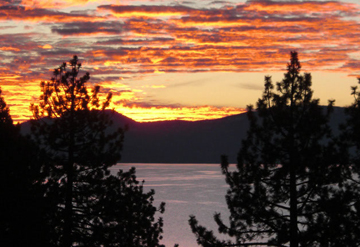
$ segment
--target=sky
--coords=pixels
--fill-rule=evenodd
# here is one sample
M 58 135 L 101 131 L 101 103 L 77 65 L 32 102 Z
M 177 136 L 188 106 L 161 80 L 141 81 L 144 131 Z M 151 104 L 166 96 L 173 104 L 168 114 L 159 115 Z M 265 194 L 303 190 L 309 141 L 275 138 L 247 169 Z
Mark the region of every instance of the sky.
M 312 73 L 314 97 L 320 99 L 321 104 L 326 104 L 328 99 L 335 99 L 335 106 L 348 106 L 352 101 L 350 87 L 357 84 L 357 77 L 360 73 L 360 1 L 354 0 L 329 1 L 261 0 L 184 0 L 53 0 L 0 0 L 0 85 L 14 121 L 19 122 L 28 120 L 32 115 L 29 109 L 31 103 L 37 103 L 40 95 L 40 82 L 50 80 L 54 69 L 77 54 L 82 64 L 82 70 L 90 73 L 89 86 L 100 85 L 103 95 L 111 91 L 113 95 L 111 108 L 137 121 L 150 121 L 179 119 L 191 121 L 218 118 L 244 112 L 247 105 L 255 103 L 262 93 L 265 75 L 271 75 L 274 83 L 282 79 L 292 50 L 298 51 L 303 72 Z

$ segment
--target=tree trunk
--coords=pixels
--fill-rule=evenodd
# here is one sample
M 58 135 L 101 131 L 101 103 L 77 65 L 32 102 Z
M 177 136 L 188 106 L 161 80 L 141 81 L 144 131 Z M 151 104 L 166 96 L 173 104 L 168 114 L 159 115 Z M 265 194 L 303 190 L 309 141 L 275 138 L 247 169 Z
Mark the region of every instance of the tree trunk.
M 73 158 L 69 157 L 69 161 L 68 161 L 66 169 L 67 177 L 66 191 L 65 206 L 64 227 L 64 232 L 63 239 L 64 247 L 71 247 L 72 245 L 72 213 L 73 209 L 72 200 L 73 195 L 72 191 L 73 183 Z
M 298 240 L 297 219 L 297 214 L 298 216 L 297 207 L 297 198 L 296 177 L 296 168 L 294 163 L 290 164 L 290 247 L 298 247 Z
M 69 133 L 68 156 L 68 161 L 66 165 L 66 169 L 67 181 L 66 185 L 65 206 L 64 231 L 64 238 L 63 242 L 65 247 L 71 247 L 73 242 L 72 236 L 73 224 L 72 220 L 73 208 L 73 185 L 74 173 L 73 169 L 74 161 L 74 152 L 75 136 L 74 129 L 75 99 L 74 90 L 75 84 L 75 80 L 73 77 L 71 88 L 71 104 L 69 124 L 69 129 L 70 133 Z
M 298 247 L 298 237 L 297 220 L 298 216 L 297 205 L 297 183 L 296 179 L 297 165 L 297 155 L 295 155 L 295 134 L 294 136 L 295 130 L 294 131 L 295 123 L 294 118 L 295 96 L 295 86 L 296 74 L 294 69 L 292 73 L 291 80 L 292 78 L 291 90 L 290 101 L 291 99 L 290 106 L 290 124 L 291 124 L 289 133 L 290 141 L 290 154 L 289 161 L 290 168 L 289 166 L 290 184 L 290 247 Z

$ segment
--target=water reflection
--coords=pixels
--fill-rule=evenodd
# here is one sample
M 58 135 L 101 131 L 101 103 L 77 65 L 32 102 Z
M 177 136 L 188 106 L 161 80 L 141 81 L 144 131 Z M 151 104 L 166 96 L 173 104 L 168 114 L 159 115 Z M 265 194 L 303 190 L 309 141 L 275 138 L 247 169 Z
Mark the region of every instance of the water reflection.
M 144 189 L 155 189 L 155 205 L 159 205 L 162 201 L 166 203 L 166 209 L 163 216 L 164 222 L 164 238 L 162 242 L 168 247 L 172 247 L 176 243 L 180 244 L 180 247 L 194 247 L 198 246 L 195 238 L 188 224 L 189 215 L 194 214 L 197 218 L 198 222 L 217 233 L 217 226 L 212 219 L 215 212 L 220 212 L 223 219 L 227 219 L 229 215 L 225 200 L 225 196 L 227 188 L 224 177 L 221 173 L 220 164 L 127 164 L 121 163 L 111 168 L 112 173 L 116 173 L 120 169 L 127 170 L 131 167 L 135 167 L 137 177 L 139 181 L 145 180 Z

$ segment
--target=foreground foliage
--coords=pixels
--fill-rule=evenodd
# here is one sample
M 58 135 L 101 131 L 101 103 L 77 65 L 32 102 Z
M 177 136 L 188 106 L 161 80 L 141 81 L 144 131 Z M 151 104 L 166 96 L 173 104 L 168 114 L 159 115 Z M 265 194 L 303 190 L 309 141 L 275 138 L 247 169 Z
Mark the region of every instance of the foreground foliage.
M 162 231 L 162 222 L 161 218 L 156 221 L 154 216 L 157 211 L 164 213 L 164 204 L 157 208 L 153 206 L 153 191 L 144 194 L 142 186 L 136 179 L 134 169 L 127 172 L 120 171 L 117 175 L 110 175 L 109 167 L 119 162 L 124 134 L 122 128 L 110 134 L 108 130 L 112 124 L 111 117 L 105 110 L 111 99 L 110 93 L 102 103 L 99 98 L 99 87 L 95 86 L 91 90 L 85 86 L 90 78 L 89 72 L 81 75 L 81 65 L 75 55 L 68 64 L 64 63 L 58 68 L 54 70 L 54 77 L 48 82 L 41 82 L 41 91 L 40 104 L 30 106 L 35 118 L 32 122 L 32 137 L 45 154 L 45 162 L 41 168 L 46 178 L 46 190 L 45 197 L 56 197 L 56 205 L 54 217 L 50 219 L 48 224 L 53 231 L 52 245 L 71 246 L 75 245 L 86 246 L 160 246 L 159 242 Z
M 256 114 L 250 105 L 248 109 L 248 116 L 250 123 L 250 128 L 238 155 L 238 162 L 235 171 L 230 171 L 226 156 L 222 157 L 222 170 L 229 188 L 226 197 L 227 204 L 230 211 L 229 226 L 224 223 L 218 213 L 214 216 L 220 232 L 229 235 L 235 241 L 227 242 L 218 240 L 211 231 L 200 225 L 194 216 L 190 216 L 190 225 L 197 238 L 199 244 L 203 246 L 289 246 L 293 247 L 304 246 L 358 246 L 358 240 L 354 237 L 358 230 L 350 230 L 356 223 L 358 217 L 353 206 L 357 196 L 357 190 L 350 181 L 353 171 L 346 156 L 346 148 L 335 140 L 328 124 L 332 111 L 332 100 L 326 109 L 319 105 L 319 99 L 312 99 L 311 74 L 300 75 L 301 66 L 296 52 L 291 52 L 291 56 L 284 79 L 276 84 L 276 91 L 269 75 L 265 77 L 265 87 L 262 98 L 258 100 Z
M 1 88 L 0 90 L 0 165 L 0 196 L 1 200 L 0 221 L 0 242 L 2 246 L 48 246 L 50 237 L 50 232 L 47 226 L 47 219 L 52 217 L 51 210 L 52 201 L 50 197 L 44 198 L 45 188 L 40 181 L 44 179 L 40 171 L 41 162 L 39 150 L 34 145 L 31 141 L 21 135 L 19 126 L 14 125 L 10 115 L 10 111 L 1 95 Z

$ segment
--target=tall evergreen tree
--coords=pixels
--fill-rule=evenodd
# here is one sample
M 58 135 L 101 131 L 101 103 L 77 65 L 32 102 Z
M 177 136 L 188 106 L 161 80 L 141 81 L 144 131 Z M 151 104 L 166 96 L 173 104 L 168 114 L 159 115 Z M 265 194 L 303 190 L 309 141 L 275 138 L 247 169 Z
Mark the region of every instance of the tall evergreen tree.
M 353 102 L 350 106 L 345 109 L 345 112 L 347 117 L 346 124 L 342 126 L 342 144 L 346 144 L 348 149 L 352 147 L 352 152 L 349 163 L 353 163 L 353 167 L 359 174 L 360 170 L 360 131 L 358 126 L 360 126 L 360 93 L 357 86 L 353 86 L 351 89 L 351 94 L 354 98 Z M 360 76 L 358 79 L 358 84 L 360 84 Z
M 360 194 L 360 133 L 359 129 L 360 121 L 360 93 L 357 86 L 353 86 L 351 89 L 351 94 L 353 97 L 353 103 L 345 109 L 346 120 L 344 124 L 341 125 L 341 132 L 339 144 L 341 148 L 341 152 L 343 155 L 343 163 L 348 164 L 349 169 L 345 176 L 349 179 L 343 185 L 344 190 L 346 190 L 347 194 L 346 203 L 337 203 L 337 206 L 341 205 L 342 207 L 347 206 L 345 210 L 341 210 L 341 214 L 346 214 L 348 221 L 346 225 L 346 239 L 343 240 L 353 245 L 347 244 L 347 246 L 360 246 L 360 200 L 359 202 Z M 358 77 L 358 84 L 360 84 L 360 77 Z M 350 207 L 346 205 L 351 205 Z
M 3 126 L 12 126 L 13 122 L 11 116 L 10 117 L 10 112 L 9 108 L 6 103 L 3 97 L 1 96 L 2 92 L 1 87 L 0 89 L 0 124 Z
M 28 138 L 21 136 L 19 126 L 14 126 L 10 114 L 10 110 L 7 106 L 4 99 L 1 95 L 1 87 L 0 90 L 0 196 L 1 200 L 0 221 L 0 244 L 3 246 L 49 246 L 50 232 L 47 226 L 47 219 L 52 217 L 50 209 L 52 201 L 47 199 L 43 198 L 44 191 L 43 178 L 40 173 L 41 160 L 39 158 L 39 151 Z
M 311 75 L 307 73 L 300 75 L 301 66 L 296 52 L 291 52 L 290 62 L 284 75 L 284 79 L 276 84 L 276 91 L 269 75 L 265 77 L 265 88 L 262 96 L 257 103 L 257 111 L 254 113 L 252 106 L 248 106 L 248 116 L 250 123 L 250 128 L 238 154 L 238 163 L 235 170 L 230 169 L 226 156 L 222 157 L 222 170 L 229 188 L 226 197 L 227 204 L 230 211 L 229 226 L 223 223 L 219 214 L 214 215 L 219 228 L 219 232 L 233 236 L 234 242 L 219 241 L 214 235 L 199 224 L 193 215 L 190 219 L 190 225 L 197 238 L 199 244 L 203 246 L 288 246 L 292 247 L 305 246 L 338 246 L 341 238 L 336 232 L 344 232 L 342 225 L 347 216 L 338 215 L 332 204 L 348 200 L 346 193 L 342 186 L 346 179 L 343 175 L 350 169 L 341 161 L 339 149 L 334 143 L 328 123 L 332 109 L 333 101 L 329 101 L 327 109 L 319 105 L 319 100 L 312 98 L 313 92 L 311 88 Z M 348 203 L 341 203 L 339 210 L 345 211 L 352 205 Z
M 54 75 L 50 82 L 41 82 L 41 91 L 40 104 L 30 106 L 35 118 L 32 124 L 32 136 L 47 155 L 46 162 L 41 170 L 47 175 L 48 195 L 56 195 L 58 199 L 56 216 L 51 222 L 55 233 L 59 238 L 53 240 L 54 245 L 70 246 L 74 244 L 88 246 L 96 245 L 119 246 L 159 246 L 162 229 L 162 220 L 154 221 L 154 215 L 156 211 L 164 212 L 164 204 L 158 210 L 152 205 L 154 192 L 144 193 L 135 178 L 135 171 L 121 172 L 116 176 L 111 176 L 108 168 L 119 161 L 124 134 L 122 128 L 110 134 L 108 127 L 112 125 L 111 116 L 105 110 L 111 99 L 111 94 L 101 103 L 98 96 L 99 90 L 99 85 L 89 89 L 85 86 L 90 78 L 89 72 L 81 75 L 81 65 L 76 55 L 68 64 L 64 63 L 58 68 L 54 70 Z M 134 202 L 124 208 L 128 200 Z

